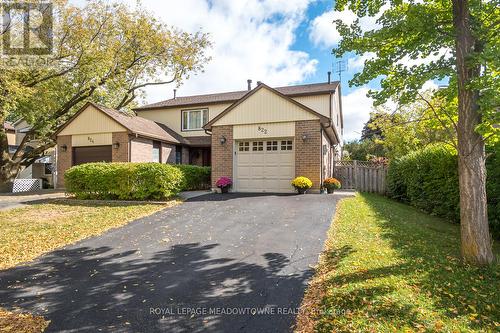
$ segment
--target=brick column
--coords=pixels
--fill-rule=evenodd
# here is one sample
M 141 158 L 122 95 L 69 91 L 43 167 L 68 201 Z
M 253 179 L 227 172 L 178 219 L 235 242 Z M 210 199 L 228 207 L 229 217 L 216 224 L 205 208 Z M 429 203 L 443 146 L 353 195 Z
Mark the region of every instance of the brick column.
M 57 188 L 64 188 L 64 172 L 72 166 L 72 144 L 71 135 L 64 136 L 58 136 L 56 141 L 57 143 Z M 64 144 L 66 147 L 66 151 L 63 151 L 62 147 Z
M 321 136 L 321 128 L 319 120 L 308 120 L 304 121 L 297 121 L 295 124 L 295 177 L 304 176 L 308 178 L 313 182 L 313 186 L 311 189 L 314 191 L 319 191 L 320 187 L 321 164 L 322 160 L 321 155 L 321 147 L 322 143 Z M 306 140 L 303 139 L 304 135 L 307 136 Z
M 233 178 L 233 126 L 212 126 L 211 158 L 212 172 L 211 171 L 212 188 L 216 188 L 215 184 L 218 179 L 223 176 Z M 220 143 L 220 139 L 223 135 L 227 141 L 223 144 Z
M 112 144 L 119 143 L 119 148 L 112 148 L 112 162 L 130 162 L 129 150 L 130 151 L 129 147 L 130 143 L 129 140 L 129 136 L 127 132 L 113 132 L 112 135 Z

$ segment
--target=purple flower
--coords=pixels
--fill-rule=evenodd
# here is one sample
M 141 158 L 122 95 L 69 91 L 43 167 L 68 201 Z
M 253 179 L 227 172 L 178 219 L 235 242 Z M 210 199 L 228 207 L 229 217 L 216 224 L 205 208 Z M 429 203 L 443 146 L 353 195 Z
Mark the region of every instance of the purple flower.
M 231 178 L 227 177 L 222 177 L 216 182 L 216 186 L 220 188 L 232 185 L 232 181 Z

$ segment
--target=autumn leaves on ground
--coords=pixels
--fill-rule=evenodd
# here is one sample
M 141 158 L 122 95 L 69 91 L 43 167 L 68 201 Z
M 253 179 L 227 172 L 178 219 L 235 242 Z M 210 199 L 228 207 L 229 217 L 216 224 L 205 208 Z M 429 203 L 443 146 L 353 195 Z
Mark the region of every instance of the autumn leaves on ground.
M 0 270 L 7 269 L 34 259 L 43 254 L 85 238 L 98 235 L 110 229 L 124 225 L 138 218 L 149 215 L 161 209 L 174 205 L 178 201 L 172 201 L 165 204 L 128 204 L 104 202 L 84 202 L 73 200 L 58 200 L 42 204 L 33 204 L 32 206 L 0 212 Z M 0 332 L 42 332 L 50 323 L 43 318 L 19 311 L 14 312 L 0 309 Z
M 320 264 L 303 301 L 304 313 L 314 313 L 314 316 L 299 315 L 297 332 L 491 332 L 500 330 L 500 267 L 499 263 L 487 268 L 479 268 L 466 265 L 460 261 L 459 246 L 459 226 L 422 213 L 413 208 L 376 195 L 359 194 L 354 198 L 344 199 L 339 205 Z M 499 256 L 498 247 L 495 252 Z

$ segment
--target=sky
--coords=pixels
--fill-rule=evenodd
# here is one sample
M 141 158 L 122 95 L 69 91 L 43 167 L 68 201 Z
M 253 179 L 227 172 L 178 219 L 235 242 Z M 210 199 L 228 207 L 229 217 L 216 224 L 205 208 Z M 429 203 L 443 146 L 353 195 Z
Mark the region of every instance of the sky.
M 142 6 L 168 24 L 192 33 L 199 31 L 209 33 L 214 46 L 208 52 L 213 58 L 205 67 L 205 72 L 193 76 L 177 89 L 177 96 L 247 89 L 247 79 L 252 79 L 254 83 L 261 81 L 271 86 L 327 82 L 327 71 L 332 71 L 335 62 L 341 60 L 345 62 L 347 69 L 342 75 L 341 85 L 344 122 L 344 140 L 348 141 L 359 138 L 363 124 L 368 120 L 373 102 L 365 95 L 370 88 L 378 88 L 377 82 L 361 87 L 348 87 L 348 80 L 358 71 L 362 70 L 366 56 L 345 55 L 342 59 L 334 59 L 330 52 L 341 39 L 332 21 L 336 17 L 350 23 L 356 18 L 351 11 L 333 12 L 333 0 L 145 0 L 141 0 Z M 172 98 L 174 85 L 148 87 L 146 102 L 151 103 Z M 376 27 L 375 18 L 361 19 L 362 28 L 368 29 Z M 137 0 L 120 0 L 134 6 Z M 332 73 L 332 80 L 339 80 L 339 73 Z M 77 3 L 84 0 L 72 0 Z

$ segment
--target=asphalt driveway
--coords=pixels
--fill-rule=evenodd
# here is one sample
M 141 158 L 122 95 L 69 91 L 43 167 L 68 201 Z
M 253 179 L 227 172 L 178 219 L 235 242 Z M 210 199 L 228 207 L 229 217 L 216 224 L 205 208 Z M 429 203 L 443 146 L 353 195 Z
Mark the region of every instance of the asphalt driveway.
M 308 280 L 312 275 L 311 265 L 316 263 L 335 209 L 337 197 L 330 195 L 264 195 L 210 194 L 192 199 L 179 206 L 162 211 L 96 237 L 82 241 L 44 256 L 28 265 L 0 272 L 0 306 L 11 309 L 17 307 L 43 315 L 51 321 L 48 332 L 289 332 Z

